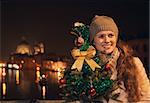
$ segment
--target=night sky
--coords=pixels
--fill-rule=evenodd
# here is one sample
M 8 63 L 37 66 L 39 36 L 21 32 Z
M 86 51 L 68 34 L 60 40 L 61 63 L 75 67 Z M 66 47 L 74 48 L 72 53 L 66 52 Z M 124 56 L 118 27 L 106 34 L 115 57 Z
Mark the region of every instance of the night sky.
M 70 51 L 73 47 L 73 36 L 69 35 L 69 31 L 74 22 L 78 21 L 83 22 L 87 24 L 90 24 L 92 18 L 96 15 L 107 15 L 113 17 L 119 27 L 121 33 L 128 35 L 128 36 L 133 35 L 138 35 L 140 34 L 145 35 L 149 35 L 149 0 L 1 0 L 1 33 L 0 58 L 3 59 L 7 59 L 10 53 L 15 51 L 17 45 L 21 42 L 21 37 L 25 36 L 27 41 L 32 45 L 36 42 L 43 42 L 46 48 L 46 52 L 56 53 L 59 54 L 70 55 Z

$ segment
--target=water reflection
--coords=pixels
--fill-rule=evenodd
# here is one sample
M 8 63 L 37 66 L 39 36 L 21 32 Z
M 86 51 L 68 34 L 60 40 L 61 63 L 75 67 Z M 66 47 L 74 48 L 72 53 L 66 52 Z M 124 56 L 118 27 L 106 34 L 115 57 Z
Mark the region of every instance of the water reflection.
M 45 71 L 41 73 L 40 69 L 32 69 L 34 70 L 25 69 L 27 70 L 23 69 L 22 70 L 16 69 L 11 69 L 5 70 L 2 68 L 0 68 L 0 81 L 1 85 L 0 87 L 2 92 L 0 94 L 0 98 L 3 99 L 13 99 L 11 100 L 18 99 L 60 99 L 59 94 L 58 80 L 60 79 L 62 73 L 58 72 Z M 46 85 L 42 86 L 39 83 L 41 79 L 41 75 L 44 74 L 46 78 Z M 2 72 L 6 71 L 5 72 L 5 73 Z
M 40 67 L 38 65 L 36 68 L 36 78 L 35 82 L 38 83 L 40 80 Z
M 2 82 L 2 94 L 4 98 L 6 95 L 6 82 Z
M 16 84 L 19 84 L 20 79 L 19 78 L 19 70 L 16 70 Z

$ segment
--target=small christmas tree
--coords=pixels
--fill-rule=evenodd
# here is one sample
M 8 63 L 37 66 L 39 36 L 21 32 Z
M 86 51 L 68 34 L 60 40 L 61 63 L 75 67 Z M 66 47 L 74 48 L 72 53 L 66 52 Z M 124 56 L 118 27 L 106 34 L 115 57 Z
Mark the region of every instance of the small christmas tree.
M 100 66 L 98 65 L 100 61 L 95 49 L 92 45 L 90 45 L 89 37 L 90 35 L 89 30 L 89 26 L 82 23 L 76 22 L 73 27 L 71 33 L 72 34 L 78 36 L 76 37 L 81 37 L 84 39 L 84 43 L 79 47 L 74 48 L 71 53 L 75 61 L 71 68 L 65 70 L 63 78 L 61 78 L 59 82 L 60 84 L 61 91 L 60 95 L 64 98 L 63 99 L 70 101 L 79 100 L 88 101 L 93 101 L 93 100 L 102 96 L 105 97 L 107 97 L 114 83 L 114 81 L 110 79 L 112 73 L 110 69 L 109 64 Z

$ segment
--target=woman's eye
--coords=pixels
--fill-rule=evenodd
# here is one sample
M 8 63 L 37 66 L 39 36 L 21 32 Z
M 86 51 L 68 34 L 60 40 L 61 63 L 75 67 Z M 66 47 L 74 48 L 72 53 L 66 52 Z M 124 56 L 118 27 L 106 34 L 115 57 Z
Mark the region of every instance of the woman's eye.
M 108 34 L 108 37 L 112 38 L 114 35 L 115 34 Z
M 104 35 L 98 35 L 98 38 L 104 38 Z

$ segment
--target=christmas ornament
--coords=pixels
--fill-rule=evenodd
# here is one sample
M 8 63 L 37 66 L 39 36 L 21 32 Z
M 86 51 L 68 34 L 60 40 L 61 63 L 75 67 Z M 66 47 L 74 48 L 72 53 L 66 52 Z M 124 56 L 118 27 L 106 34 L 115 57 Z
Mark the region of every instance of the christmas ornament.
M 59 83 L 64 84 L 66 84 L 66 80 L 63 78 L 62 77 L 59 81 Z
M 90 90 L 90 95 L 92 96 L 96 95 L 96 91 L 94 87 L 93 86 Z

